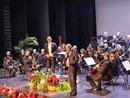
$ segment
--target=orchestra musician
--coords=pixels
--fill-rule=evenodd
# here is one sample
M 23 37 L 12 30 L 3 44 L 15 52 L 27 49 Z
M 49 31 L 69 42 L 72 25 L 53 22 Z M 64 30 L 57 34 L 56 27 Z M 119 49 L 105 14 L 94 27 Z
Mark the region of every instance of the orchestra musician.
M 17 68 L 18 67 L 14 66 L 13 62 L 13 58 L 11 56 L 10 51 L 7 51 L 6 53 L 6 57 L 5 55 L 3 63 L 4 69 L 5 70 L 7 70 L 10 76 L 11 77 L 12 77 L 16 76 L 16 72 Z
M 57 47 L 56 43 L 52 42 L 52 39 L 49 35 L 47 38 L 47 43 L 44 44 L 44 47 L 46 55 L 47 61 L 47 65 L 46 72 L 48 72 L 48 68 L 52 67 L 52 73 L 55 73 L 55 56 L 54 56 L 56 52 L 57 48 Z
M 84 48 L 82 48 L 81 50 L 80 48 L 79 59 L 78 63 L 79 69 L 79 73 L 83 73 L 83 66 L 84 68 L 86 64 L 83 58 L 87 57 L 87 56 L 86 52 Z
M 103 59 L 103 49 L 102 48 L 98 48 L 96 52 L 94 54 L 94 58 L 96 62 L 97 63 L 101 62 Z
M 122 40 L 122 36 L 121 36 L 120 32 L 117 32 L 117 40 L 120 41 Z
M 109 64 L 109 54 L 108 53 L 104 53 L 103 60 L 100 62 L 98 67 L 93 69 L 90 74 L 91 75 L 86 76 L 87 81 L 89 82 L 92 87 L 93 92 L 94 91 L 102 89 L 101 88 L 101 81 L 98 81 L 101 79 L 102 75 L 105 75 L 103 74 L 107 75 L 107 71 L 108 73 L 107 68 Z M 98 85 L 96 85 L 95 81 L 98 82 Z
M 124 59 L 123 57 L 125 56 L 125 53 L 122 48 L 120 44 L 116 44 L 115 49 L 116 53 L 120 60 L 121 61 L 125 60 Z
M 39 68 L 37 69 L 42 70 L 40 69 L 46 66 L 46 57 L 45 50 L 43 49 L 41 49 L 41 51 L 38 57 L 38 60 L 37 60 L 39 67 Z
M 22 69 L 23 63 L 22 58 L 24 57 L 25 53 L 25 52 L 22 48 L 21 53 L 19 56 L 19 64 L 20 62 L 19 66 L 20 74 L 21 76 L 23 74 Z
M 25 55 L 22 59 L 23 63 L 22 71 L 23 69 L 23 71 L 25 75 L 25 71 L 31 70 L 30 71 L 32 70 L 32 58 L 30 54 L 29 50 L 27 50 L 25 51 Z
M 39 54 L 36 49 L 33 49 L 33 52 L 31 56 L 32 56 L 32 67 L 35 67 L 33 68 L 38 67 L 37 64 Z
M 112 49 L 113 47 L 114 49 L 118 41 L 117 37 L 114 35 L 112 36 L 112 40 L 110 41 Z

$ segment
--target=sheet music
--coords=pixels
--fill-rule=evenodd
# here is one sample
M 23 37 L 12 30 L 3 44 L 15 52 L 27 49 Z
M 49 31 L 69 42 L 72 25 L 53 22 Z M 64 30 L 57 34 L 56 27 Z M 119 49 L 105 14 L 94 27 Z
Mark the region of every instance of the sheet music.
M 96 63 L 92 57 L 87 57 L 89 58 L 83 58 L 88 66 L 93 65 L 97 64 Z
M 64 51 L 57 53 L 58 54 L 65 55 L 67 53 Z
M 130 62 L 128 61 L 123 61 L 122 63 L 126 70 L 127 71 L 129 71 L 130 69 Z

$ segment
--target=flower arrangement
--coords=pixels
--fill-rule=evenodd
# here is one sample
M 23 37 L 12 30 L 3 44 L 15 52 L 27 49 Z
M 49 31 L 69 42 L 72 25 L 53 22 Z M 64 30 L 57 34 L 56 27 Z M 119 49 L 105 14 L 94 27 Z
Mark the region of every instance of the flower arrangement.
M 28 79 L 29 85 L 33 86 L 34 87 L 38 85 L 42 79 L 46 78 L 46 75 L 40 71 L 41 72 L 37 71 L 35 71 L 28 74 Z
M 5 85 L 4 86 L 0 86 L 0 96 L 3 96 L 3 98 L 45 98 L 45 95 L 43 94 L 41 94 L 33 92 L 29 92 L 28 90 L 24 90 L 12 88 Z
M 52 86 L 56 86 L 56 85 L 59 81 L 59 80 L 55 75 L 51 75 L 47 77 L 46 80 L 47 83 Z
M 50 88 L 53 87 L 53 91 L 62 91 L 60 92 L 70 90 L 70 87 L 68 81 L 60 81 L 58 77 L 58 75 L 51 74 L 47 73 L 46 76 L 44 73 L 40 72 L 33 72 L 35 73 L 30 73 L 28 76 L 28 81 L 30 85 L 30 89 L 31 87 L 31 85 L 37 87 L 38 90 L 46 91 L 50 91 Z

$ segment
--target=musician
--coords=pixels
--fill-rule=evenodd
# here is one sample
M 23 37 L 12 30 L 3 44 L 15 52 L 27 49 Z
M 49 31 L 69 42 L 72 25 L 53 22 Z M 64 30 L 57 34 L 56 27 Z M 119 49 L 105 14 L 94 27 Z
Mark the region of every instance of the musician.
M 32 70 L 32 56 L 30 54 L 29 50 L 26 50 L 25 53 L 25 55 L 22 59 L 23 65 L 22 69 L 24 72 L 25 75 L 25 71 L 28 70 Z
M 102 75 L 107 75 L 107 71 L 108 73 L 107 68 L 107 67 L 109 63 L 109 54 L 107 53 L 105 53 L 103 57 L 104 58 L 103 61 L 100 62 L 99 67 L 95 70 L 98 72 L 95 73 L 91 72 L 90 75 L 86 76 L 87 81 L 89 82 L 92 87 L 93 92 L 94 91 L 102 89 L 101 88 L 100 77 L 101 79 Z M 98 82 L 98 85 L 95 84 L 95 81 Z
M 61 46 L 62 51 L 67 51 L 65 50 L 65 46 L 64 42 Z
M 104 53 L 107 52 L 109 53 L 112 48 L 107 45 L 109 44 L 105 43 L 104 46 L 103 51 Z
M 106 43 L 108 43 L 109 39 L 108 38 L 108 33 L 106 32 L 104 32 L 103 39 L 103 44 Z
M 126 50 L 130 47 L 130 35 L 127 35 L 126 40 L 127 38 L 126 43 L 126 48 L 125 46 Z
M 62 52 L 66 52 L 59 46 L 57 51 L 56 52 L 55 56 L 56 58 L 56 66 L 58 71 L 60 67 L 61 73 L 62 74 L 64 74 L 66 72 L 65 67 L 66 69 L 64 62 L 64 60 L 65 54 L 62 54 Z
M 117 32 L 117 40 L 120 41 L 122 40 L 122 36 L 121 36 L 120 32 Z
M 41 68 L 46 66 L 46 57 L 45 50 L 43 49 L 41 49 L 41 51 L 38 57 L 38 63 L 40 67 Z
M 130 46 L 125 53 L 125 56 L 127 60 L 130 60 Z
M 94 58 L 97 63 L 101 62 L 103 59 L 103 49 L 102 48 L 98 48 L 96 52 L 94 54 Z
M 17 69 L 13 64 L 13 58 L 11 56 L 10 51 L 7 51 L 6 53 L 6 57 L 5 55 L 3 63 L 4 69 L 5 70 L 7 70 L 11 78 L 12 77 L 16 76 L 16 69 Z
M 125 54 L 120 44 L 116 44 L 115 49 L 116 52 L 121 61 L 125 60 L 123 59 L 125 58 L 123 58 Z
M 37 62 L 39 54 L 36 49 L 33 49 L 32 57 L 33 61 L 34 59 L 36 63 Z
M 24 57 L 25 53 L 23 49 L 21 49 L 21 54 L 19 56 L 19 64 L 20 62 L 19 66 L 20 74 L 21 76 L 23 74 L 22 69 L 23 63 L 22 58 Z
M 47 67 L 46 72 L 49 70 L 47 69 L 51 67 L 50 66 L 52 67 L 52 73 L 55 73 L 55 59 L 54 54 L 56 53 L 57 47 L 56 43 L 52 42 L 52 39 L 49 35 L 47 38 L 47 42 L 48 43 L 44 44 L 44 47 L 47 59 Z
M 111 41 L 110 41 L 112 48 L 116 48 L 115 47 L 118 41 L 117 37 L 114 35 L 113 36 Z
M 109 68 L 112 68 L 111 74 L 114 76 L 117 76 L 118 75 L 119 67 L 119 61 L 118 63 L 119 59 L 120 58 L 118 58 L 115 50 L 111 50 L 110 52 L 109 59 L 110 63 L 109 64 Z
M 86 51 L 86 55 L 89 57 L 93 57 L 94 55 L 94 53 L 93 48 L 92 48 L 88 46 Z
M 71 44 L 67 44 L 66 46 L 66 50 L 67 54 L 65 55 L 66 61 L 66 65 L 68 68 L 68 79 L 70 86 L 71 90 L 69 94 L 69 96 L 73 96 L 77 95 L 77 87 L 76 82 L 77 72 L 76 65 L 77 67 L 78 57 L 77 51 L 76 51 L 73 49 L 72 48 Z
M 85 49 L 83 48 L 81 49 L 80 50 L 79 59 L 78 63 L 79 69 L 79 73 L 83 73 L 83 67 L 85 67 L 85 63 L 86 64 L 83 58 L 88 57 L 88 55 L 86 53 Z

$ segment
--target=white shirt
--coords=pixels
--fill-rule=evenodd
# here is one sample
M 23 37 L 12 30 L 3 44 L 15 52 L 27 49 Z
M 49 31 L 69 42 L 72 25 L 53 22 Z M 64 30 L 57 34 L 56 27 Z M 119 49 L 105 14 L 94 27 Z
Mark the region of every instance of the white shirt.
M 48 43 L 48 49 L 49 55 L 52 54 L 52 44 L 50 43 Z

